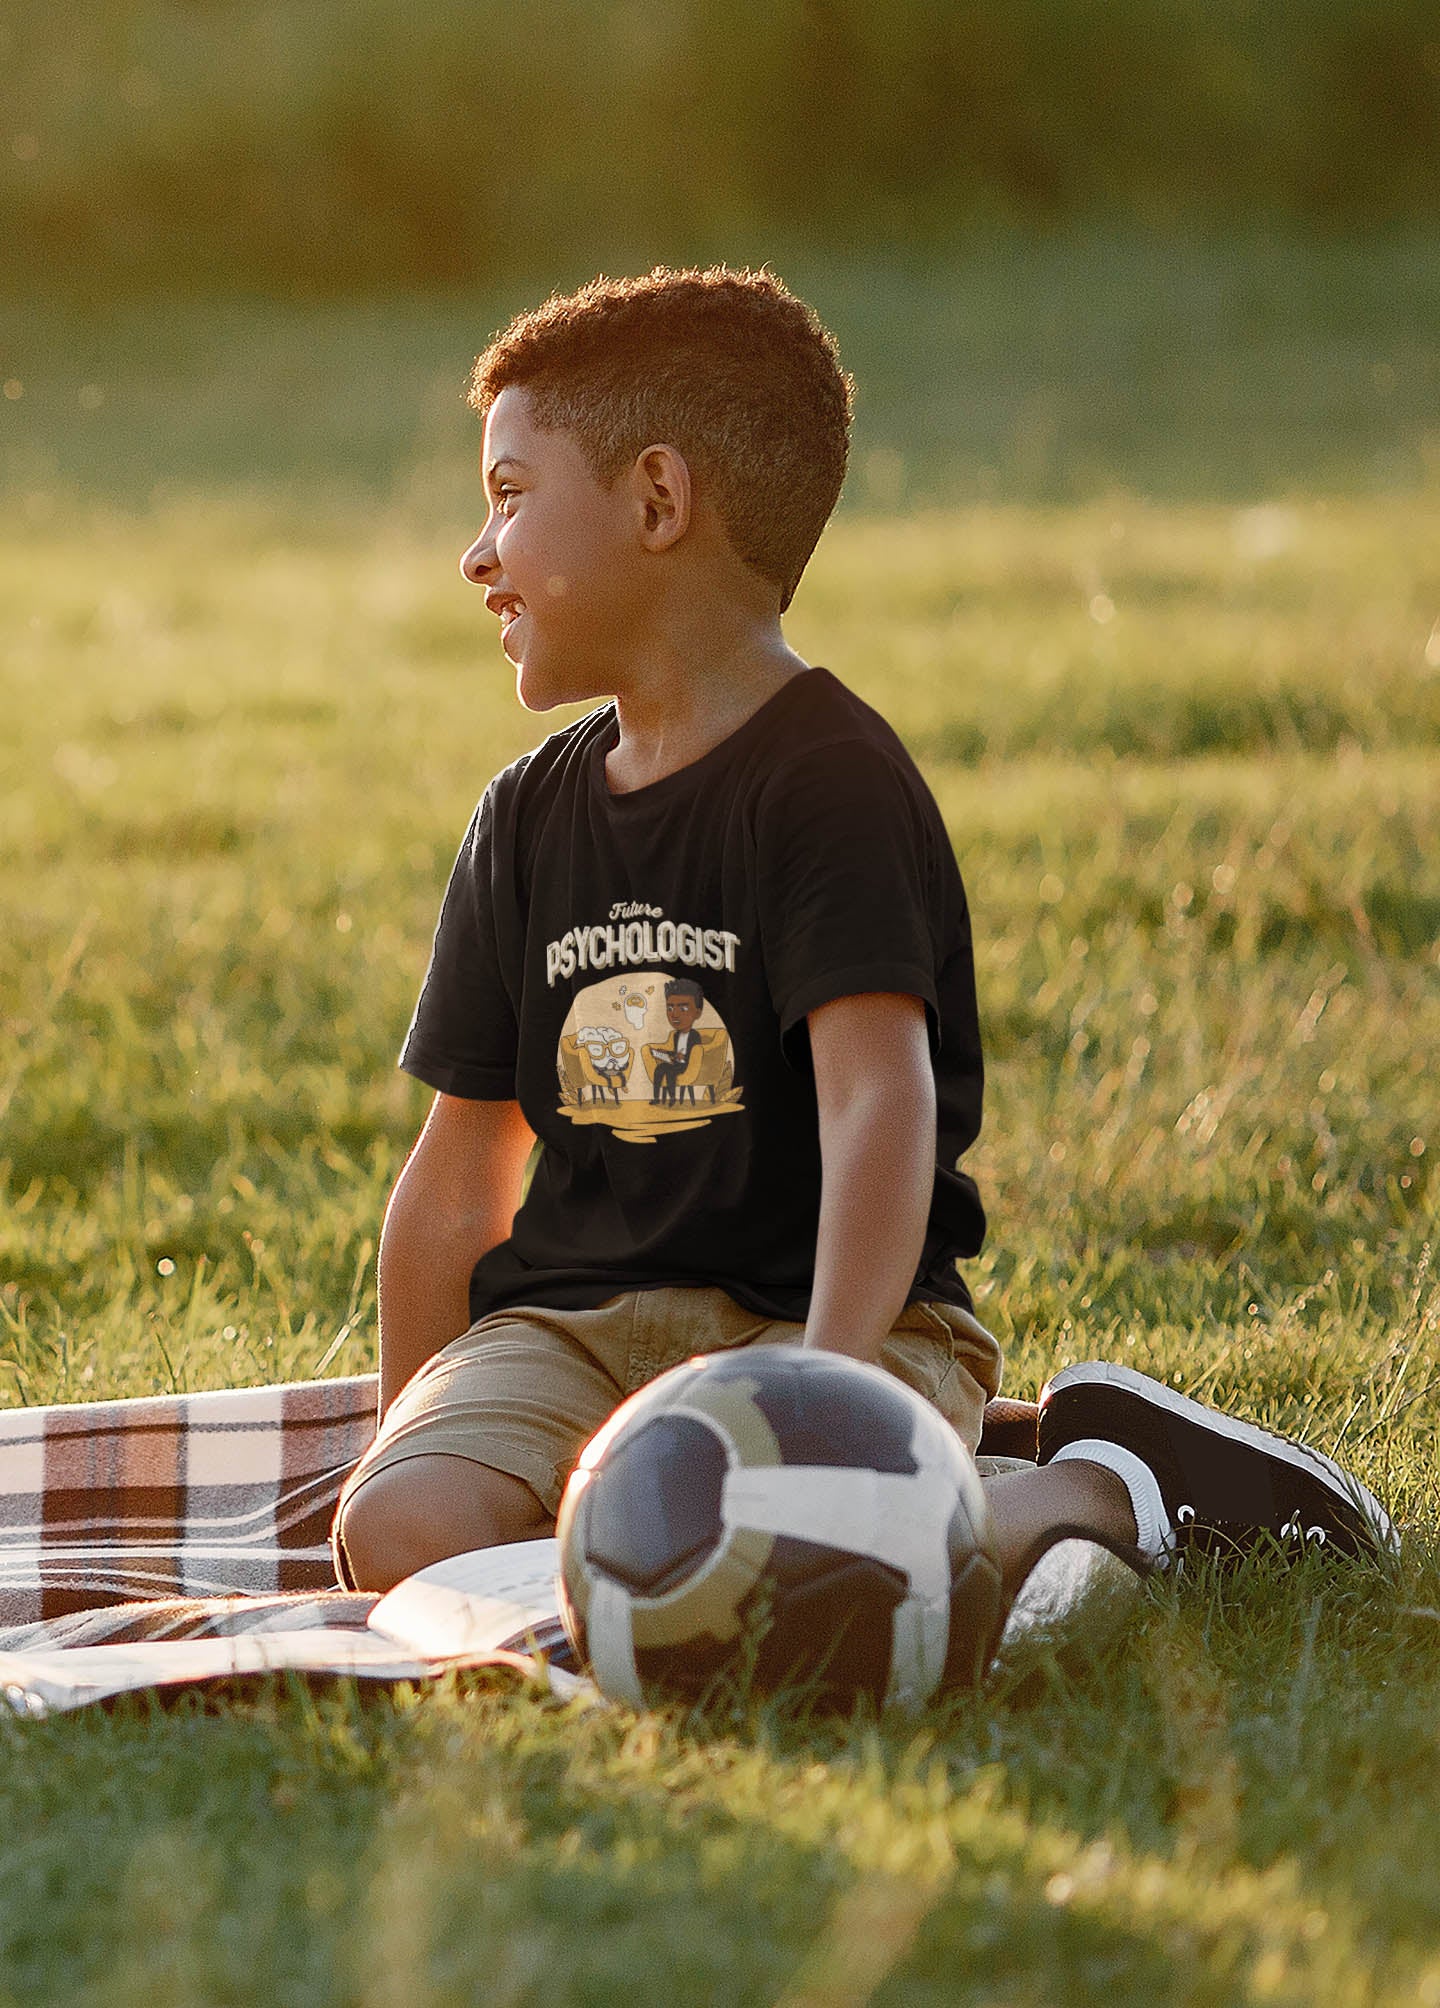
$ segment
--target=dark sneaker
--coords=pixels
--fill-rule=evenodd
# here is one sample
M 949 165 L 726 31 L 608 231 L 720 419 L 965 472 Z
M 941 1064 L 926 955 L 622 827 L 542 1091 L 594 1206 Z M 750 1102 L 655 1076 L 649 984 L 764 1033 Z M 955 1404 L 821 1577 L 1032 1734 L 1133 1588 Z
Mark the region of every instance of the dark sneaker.
M 1063 1369 L 1041 1392 L 1038 1463 L 1047 1464 L 1064 1444 L 1094 1439 L 1122 1446 L 1143 1461 L 1154 1474 L 1171 1524 L 1173 1550 L 1228 1554 L 1258 1546 L 1263 1535 L 1300 1552 L 1315 1545 L 1370 1558 L 1398 1553 L 1399 1538 L 1387 1513 L 1363 1485 L 1323 1454 L 1206 1407 L 1129 1367 L 1086 1362 Z

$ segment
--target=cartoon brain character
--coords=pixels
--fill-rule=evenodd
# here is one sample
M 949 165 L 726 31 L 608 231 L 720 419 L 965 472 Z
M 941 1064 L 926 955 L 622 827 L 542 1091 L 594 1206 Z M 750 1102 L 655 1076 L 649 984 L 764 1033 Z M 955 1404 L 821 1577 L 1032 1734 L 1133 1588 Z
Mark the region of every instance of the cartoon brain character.
M 585 1049 L 598 1072 L 620 1079 L 627 1077 L 634 1059 L 633 1049 L 624 1033 L 615 1027 L 593 1025 L 577 1029 L 576 1042 Z

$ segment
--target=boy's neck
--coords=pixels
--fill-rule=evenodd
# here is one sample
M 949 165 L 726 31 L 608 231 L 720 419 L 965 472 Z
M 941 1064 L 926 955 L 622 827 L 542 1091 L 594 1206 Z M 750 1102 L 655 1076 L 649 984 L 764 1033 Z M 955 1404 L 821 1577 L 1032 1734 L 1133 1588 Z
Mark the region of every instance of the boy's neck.
M 778 621 L 736 639 L 732 645 L 699 663 L 687 654 L 662 650 L 638 667 L 624 690 L 614 693 L 620 739 L 606 757 L 606 777 L 611 793 L 634 792 L 690 765 L 737 730 L 792 677 L 810 666 L 784 642 Z

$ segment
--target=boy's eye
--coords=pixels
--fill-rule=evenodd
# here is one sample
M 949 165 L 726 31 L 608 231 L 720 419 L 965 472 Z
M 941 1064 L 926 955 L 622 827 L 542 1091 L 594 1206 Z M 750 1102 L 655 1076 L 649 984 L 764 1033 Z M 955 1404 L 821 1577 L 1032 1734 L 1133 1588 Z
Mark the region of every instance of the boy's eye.
M 515 487 L 508 485 L 502 485 L 497 489 L 495 505 L 496 511 L 503 516 L 509 514 L 509 505 L 518 492 Z

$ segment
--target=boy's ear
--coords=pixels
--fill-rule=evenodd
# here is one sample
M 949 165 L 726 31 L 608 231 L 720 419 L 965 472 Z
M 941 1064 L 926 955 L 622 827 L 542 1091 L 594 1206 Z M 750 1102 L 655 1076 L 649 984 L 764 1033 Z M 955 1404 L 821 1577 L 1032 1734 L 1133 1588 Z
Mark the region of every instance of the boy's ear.
M 691 520 L 693 497 L 690 469 L 682 453 L 669 445 L 658 444 L 645 448 L 637 457 L 631 473 L 640 510 L 642 541 L 647 549 L 659 553 L 671 548 L 685 535 Z

